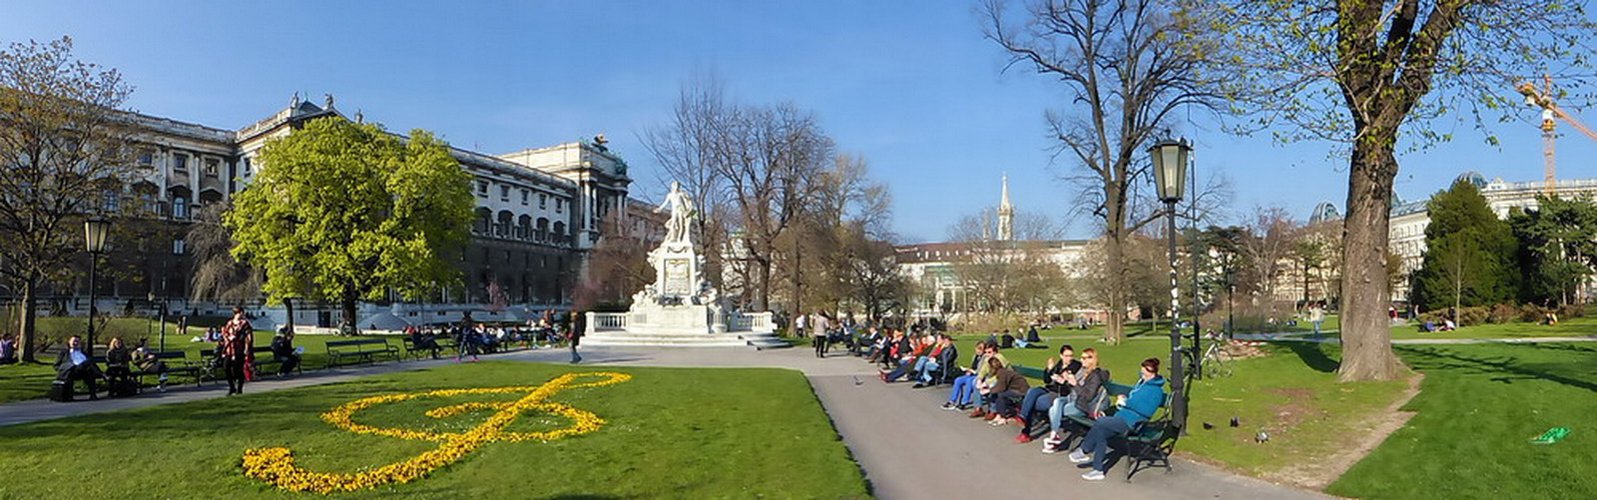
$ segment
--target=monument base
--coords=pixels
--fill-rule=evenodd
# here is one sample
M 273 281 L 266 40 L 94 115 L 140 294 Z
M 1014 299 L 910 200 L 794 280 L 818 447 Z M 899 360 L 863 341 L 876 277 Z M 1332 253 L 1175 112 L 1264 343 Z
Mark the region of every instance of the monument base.
M 588 328 L 581 345 L 602 346 L 709 347 L 754 347 L 758 349 L 788 347 L 788 343 L 776 337 L 769 313 L 747 314 L 738 313 L 724 321 L 715 321 L 715 309 L 702 305 L 671 305 L 639 304 L 627 313 L 589 313 Z

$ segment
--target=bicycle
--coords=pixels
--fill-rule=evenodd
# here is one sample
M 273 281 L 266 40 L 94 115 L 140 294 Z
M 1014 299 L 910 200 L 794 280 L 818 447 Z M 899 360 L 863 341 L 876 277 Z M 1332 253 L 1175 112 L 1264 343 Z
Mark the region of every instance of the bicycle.
M 1227 377 L 1232 374 L 1232 357 L 1224 347 L 1224 341 L 1221 336 L 1212 332 L 1204 336 L 1210 341 L 1209 345 L 1205 348 L 1201 358 L 1197 356 L 1195 351 L 1184 347 L 1182 351 L 1186 360 L 1186 373 L 1203 376 L 1198 378 L 1214 376 Z

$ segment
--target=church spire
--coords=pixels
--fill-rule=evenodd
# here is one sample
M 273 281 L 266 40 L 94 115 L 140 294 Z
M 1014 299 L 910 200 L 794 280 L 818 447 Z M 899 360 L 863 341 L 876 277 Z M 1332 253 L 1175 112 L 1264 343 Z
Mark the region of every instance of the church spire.
M 1007 175 L 1003 175 L 1002 182 L 1001 201 L 997 212 L 998 216 L 998 240 L 1013 240 L 1013 207 L 1010 201 L 1007 179 Z

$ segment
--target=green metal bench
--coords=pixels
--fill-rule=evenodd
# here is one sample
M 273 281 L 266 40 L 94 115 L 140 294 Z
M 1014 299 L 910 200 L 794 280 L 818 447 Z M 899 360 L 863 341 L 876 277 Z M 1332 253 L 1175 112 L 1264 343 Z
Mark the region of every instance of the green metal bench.
M 326 367 L 340 366 L 342 360 L 353 358 L 356 362 L 375 363 L 377 356 L 385 356 L 395 361 L 400 360 L 401 353 L 398 348 L 390 344 L 386 338 L 366 338 L 362 339 L 335 341 L 331 341 L 326 344 L 328 359 Z

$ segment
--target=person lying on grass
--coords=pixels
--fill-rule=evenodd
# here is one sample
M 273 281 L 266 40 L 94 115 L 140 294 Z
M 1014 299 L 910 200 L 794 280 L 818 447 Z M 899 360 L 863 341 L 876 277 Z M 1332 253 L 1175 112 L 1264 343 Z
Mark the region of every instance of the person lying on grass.
M 1029 389 L 1029 384 L 1025 377 L 995 357 L 987 361 L 995 384 L 987 391 L 991 400 L 992 414 L 990 422 L 995 426 L 999 426 L 1013 422 L 1025 427 L 1025 422 L 1016 412 L 1020 403 Z
M 1159 375 L 1160 359 L 1148 358 L 1141 363 L 1140 380 L 1123 400 L 1116 414 L 1097 419 L 1083 440 L 1081 446 L 1068 457 L 1074 463 L 1079 464 L 1091 462 L 1093 469 L 1082 475 L 1083 479 L 1090 481 L 1102 480 L 1106 471 L 1105 458 L 1108 452 L 1109 439 L 1124 436 L 1150 418 L 1163 403 L 1165 379 Z
M 980 341 L 975 346 L 970 366 L 962 368 L 963 374 L 954 379 L 953 384 L 948 401 L 943 404 L 942 408 L 946 410 L 964 411 L 969 409 L 972 404 L 975 392 L 974 388 L 978 378 L 977 372 L 985 362 L 988 352 L 987 348 L 988 344 L 984 341 Z
M 1098 355 L 1094 348 L 1088 348 L 1081 351 L 1080 368 L 1074 372 L 1066 371 L 1060 375 L 1071 387 L 1068 395 L 1054 400 L 1048 411 L 1050 427 L 1050 432 L 1044 443 L 1043 452 L 1049 454 L 1059 451 L 1059 445 L 1065 440 L 1062 426 L 1064 418 L 1070 416 L 1084 416 L 1095 418 L 1099 417 L 1099 409 L 1094 407 L 1099 390 L 1111 380 L 1110 371 L 1099 366 Z
M 1023 444 L 1032 440 L 1028 425 L 1036 414 L 1045 413 L 1053 406 L 1055 400 L 1070 394 L 1071 384 L 1070 379 L 1065 376 L 1066 373 L 1074 373 L 1081 368 L 1081 362 L 1074 358 L 1074 349 L 1067 344 L 1060 347 L 1058 358 L 1048 358 L 1043 375 L 1044 387 L 1031 387 L 1026 393 L 1017 413 L 1021 420 L 1020 431 L 1015 440 Z

